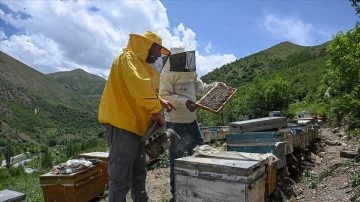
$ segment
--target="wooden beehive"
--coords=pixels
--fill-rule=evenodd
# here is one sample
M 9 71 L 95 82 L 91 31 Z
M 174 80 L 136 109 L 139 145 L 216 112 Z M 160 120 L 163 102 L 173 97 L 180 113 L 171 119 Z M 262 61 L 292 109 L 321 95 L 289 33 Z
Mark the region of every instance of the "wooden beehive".
M 228 134 L 226 139 L 227 151 L 247 152 L 250 153 L 271 153 L 275 155 L 279 160 L 277 163 L 277 167 L 280 168 L 286 166 L 286 146 L 284 140 L 284 133 L 276 131 L 264 131 L 262 132 L 256 132 L 234 133 Z
M 176 159 L 174 169 L 175 177 L 176 201 L 217 201 L 260 202 L 265 201 L 265 188 L 266 178 L 264 161 L 253 161 L 233 159 L 226 159 L 215 157 L 201 157 L 190 156 Z
M 101 173 L 104 184 L 105 185 L 107 185 L 109 180 L 108 169 L 108 159 L 109 153 L 107 152 L 91 152 L 89 153 L 84 153 L 79 155 L 79 157 L 81 157 L 85 159 L 97 159 L 101 160 L 100 165 L 102 173 Z
M 218 151 L 216 152 L 208 150 L 209 151 L 205 150 L 205 152 L 199 152 L 193 156 L 200 157 L 208 157 L 226 159 L 240 160 L 253 161 L 258 161 L 265 162 L 266 182 L 266 186 L 265 191 L 266 195 L 269 195 L 276 189 L 277 185 L 277 167 L 276 165 L 278 161 L 274 155 L 267 153 L 268 154 L 254 153 L 239 152 L 233 151 Z
M 44 201 L 60 201 L 83 202 L 87 202 L 91 200 L 104 192 L 105 189 L 101 175 L 101 169 L 98 163 L 78 172 L 69 174 L 53 174 L 50 172 L 39 176 L 40 183 L 43 193 L 44 197 Z
M 287 127 L 287 121 L 286 117 L 262 117 L 264 118 L 253 119 L 242 121 L 234 122 L 230 122 L 229 124 L 229 128 L 230 132 L 235 132 L 239 133 L 246 132 L 252 132 L 259 131 L 274 130 L 285 127 Z
M 204 137 L 204 142 L 206 143 L 218 140 L 225 139 L 226 135 L 227 133 L 228 135 L 229 129 L 228 131 L 228 126 L 212 126 L 208 127 L 201 127 L 201 131 Z
M 18 192 L 16 191 L 5 189 L 0 191 L 0 201 L 5 202 L 26 202 L 26 195 L 23 193 Z
M 234 94 L 236 91 L 236 89 L 225 85 L 223 83 L 219 83 L 216 85 L 199 100 L 196 104 L 198 107 L 212 112 L 219 112 L 222 108 L 230 99 Z

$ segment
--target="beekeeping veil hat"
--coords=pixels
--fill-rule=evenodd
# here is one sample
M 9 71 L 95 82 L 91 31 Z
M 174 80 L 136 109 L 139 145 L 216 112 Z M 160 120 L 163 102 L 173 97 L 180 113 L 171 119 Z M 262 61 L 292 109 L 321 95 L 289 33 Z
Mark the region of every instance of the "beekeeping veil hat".
M 183 72 L 196 71 L 195 51 L 185 51 L 185 47 L 174 47 L 170 49 L 171 54 L 167 60 L 164 66 L 164 69 L 175 72 Z

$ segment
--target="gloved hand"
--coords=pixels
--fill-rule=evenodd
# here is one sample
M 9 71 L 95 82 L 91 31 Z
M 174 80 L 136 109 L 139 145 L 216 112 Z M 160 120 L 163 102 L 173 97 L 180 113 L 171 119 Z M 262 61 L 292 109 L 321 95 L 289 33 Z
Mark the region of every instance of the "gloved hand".
M 160 114 L 160 112 L 156 113 L 151 114 L 151 120 L 154 121 L 158 121 L 158 122 L 161 126 L 165 126 L 166 124 L 164 117 Z
M 159 100 L 162 106 L 166 111 L 166 112 L 170 112 L 174 109 L 176 112 L 176 109 L 173 104 L 169 101 L 159 98 Z
M 186 106 L 190 112 L 194 112 L 197 108 L 197 106 L 193 101 L 189 100 L 186 101 Z

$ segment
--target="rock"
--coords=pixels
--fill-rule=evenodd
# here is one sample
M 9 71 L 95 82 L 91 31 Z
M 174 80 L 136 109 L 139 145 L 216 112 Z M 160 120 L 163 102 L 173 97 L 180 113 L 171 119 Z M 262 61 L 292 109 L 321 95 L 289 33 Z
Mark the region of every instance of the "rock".
M 320 157 L 324 157 L 326 154 L 326 152 L 321 152 L 318 154 Z
M 338 141 L 334 140 L 325 140 L 325 143 L 328 145 L 335 146 L 339 146 L 342 144 Z
M 312 153 L 311 152 L 311 156 L 310 157 L 312 162 L 318 164 L 322 163 L 321 162 L 321 159 L 316 155 Z
M 335 128 L 330 131 L 333 133 L 338 133 L 340 129 L 339 127 Z
M 359 158 L 360 156 L 360 155 L 359 151 L 349 150 L 343 150 L 341 151 L 340 152 L 340 156 L 346 158 Z
M 290 202 L 297 202 L 296 198 L 292 195 L 289 201 Z

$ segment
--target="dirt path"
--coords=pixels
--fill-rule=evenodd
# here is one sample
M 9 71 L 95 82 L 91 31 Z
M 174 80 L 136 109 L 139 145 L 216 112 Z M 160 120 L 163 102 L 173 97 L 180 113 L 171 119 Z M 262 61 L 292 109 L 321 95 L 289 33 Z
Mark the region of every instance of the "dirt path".
M 360 177 L 360 162 L 350 158 L 344 158 L 340 156 L 340 151 L 356 151 L 359 147 L 359 141 L 352 140 L 348 141 L 341 129 L 320 129 L 320 138 L 318 141 L 314 141 L 309 149 L 296 153 L 289 158 L 293 158 L 293 168 L 289 168 L 288 171 L 293 173 L 286 177 L 292 178 L 287 180 L 288 184 L 292 185 L 287 197 L 289 199 L 293 196 L 293 201 L 302 202 L 339 202 L 360 201 L 360 187 L 359 183 Z M 354 186 L 356 182 L 357 186 Z
M 157 168 L 159 169 L 152 170 L 148 172 L 147 182 L 150 199 L 151 202 L 166 202 L 170 200 L 171 198 L 170 185 L 169 168 Z

